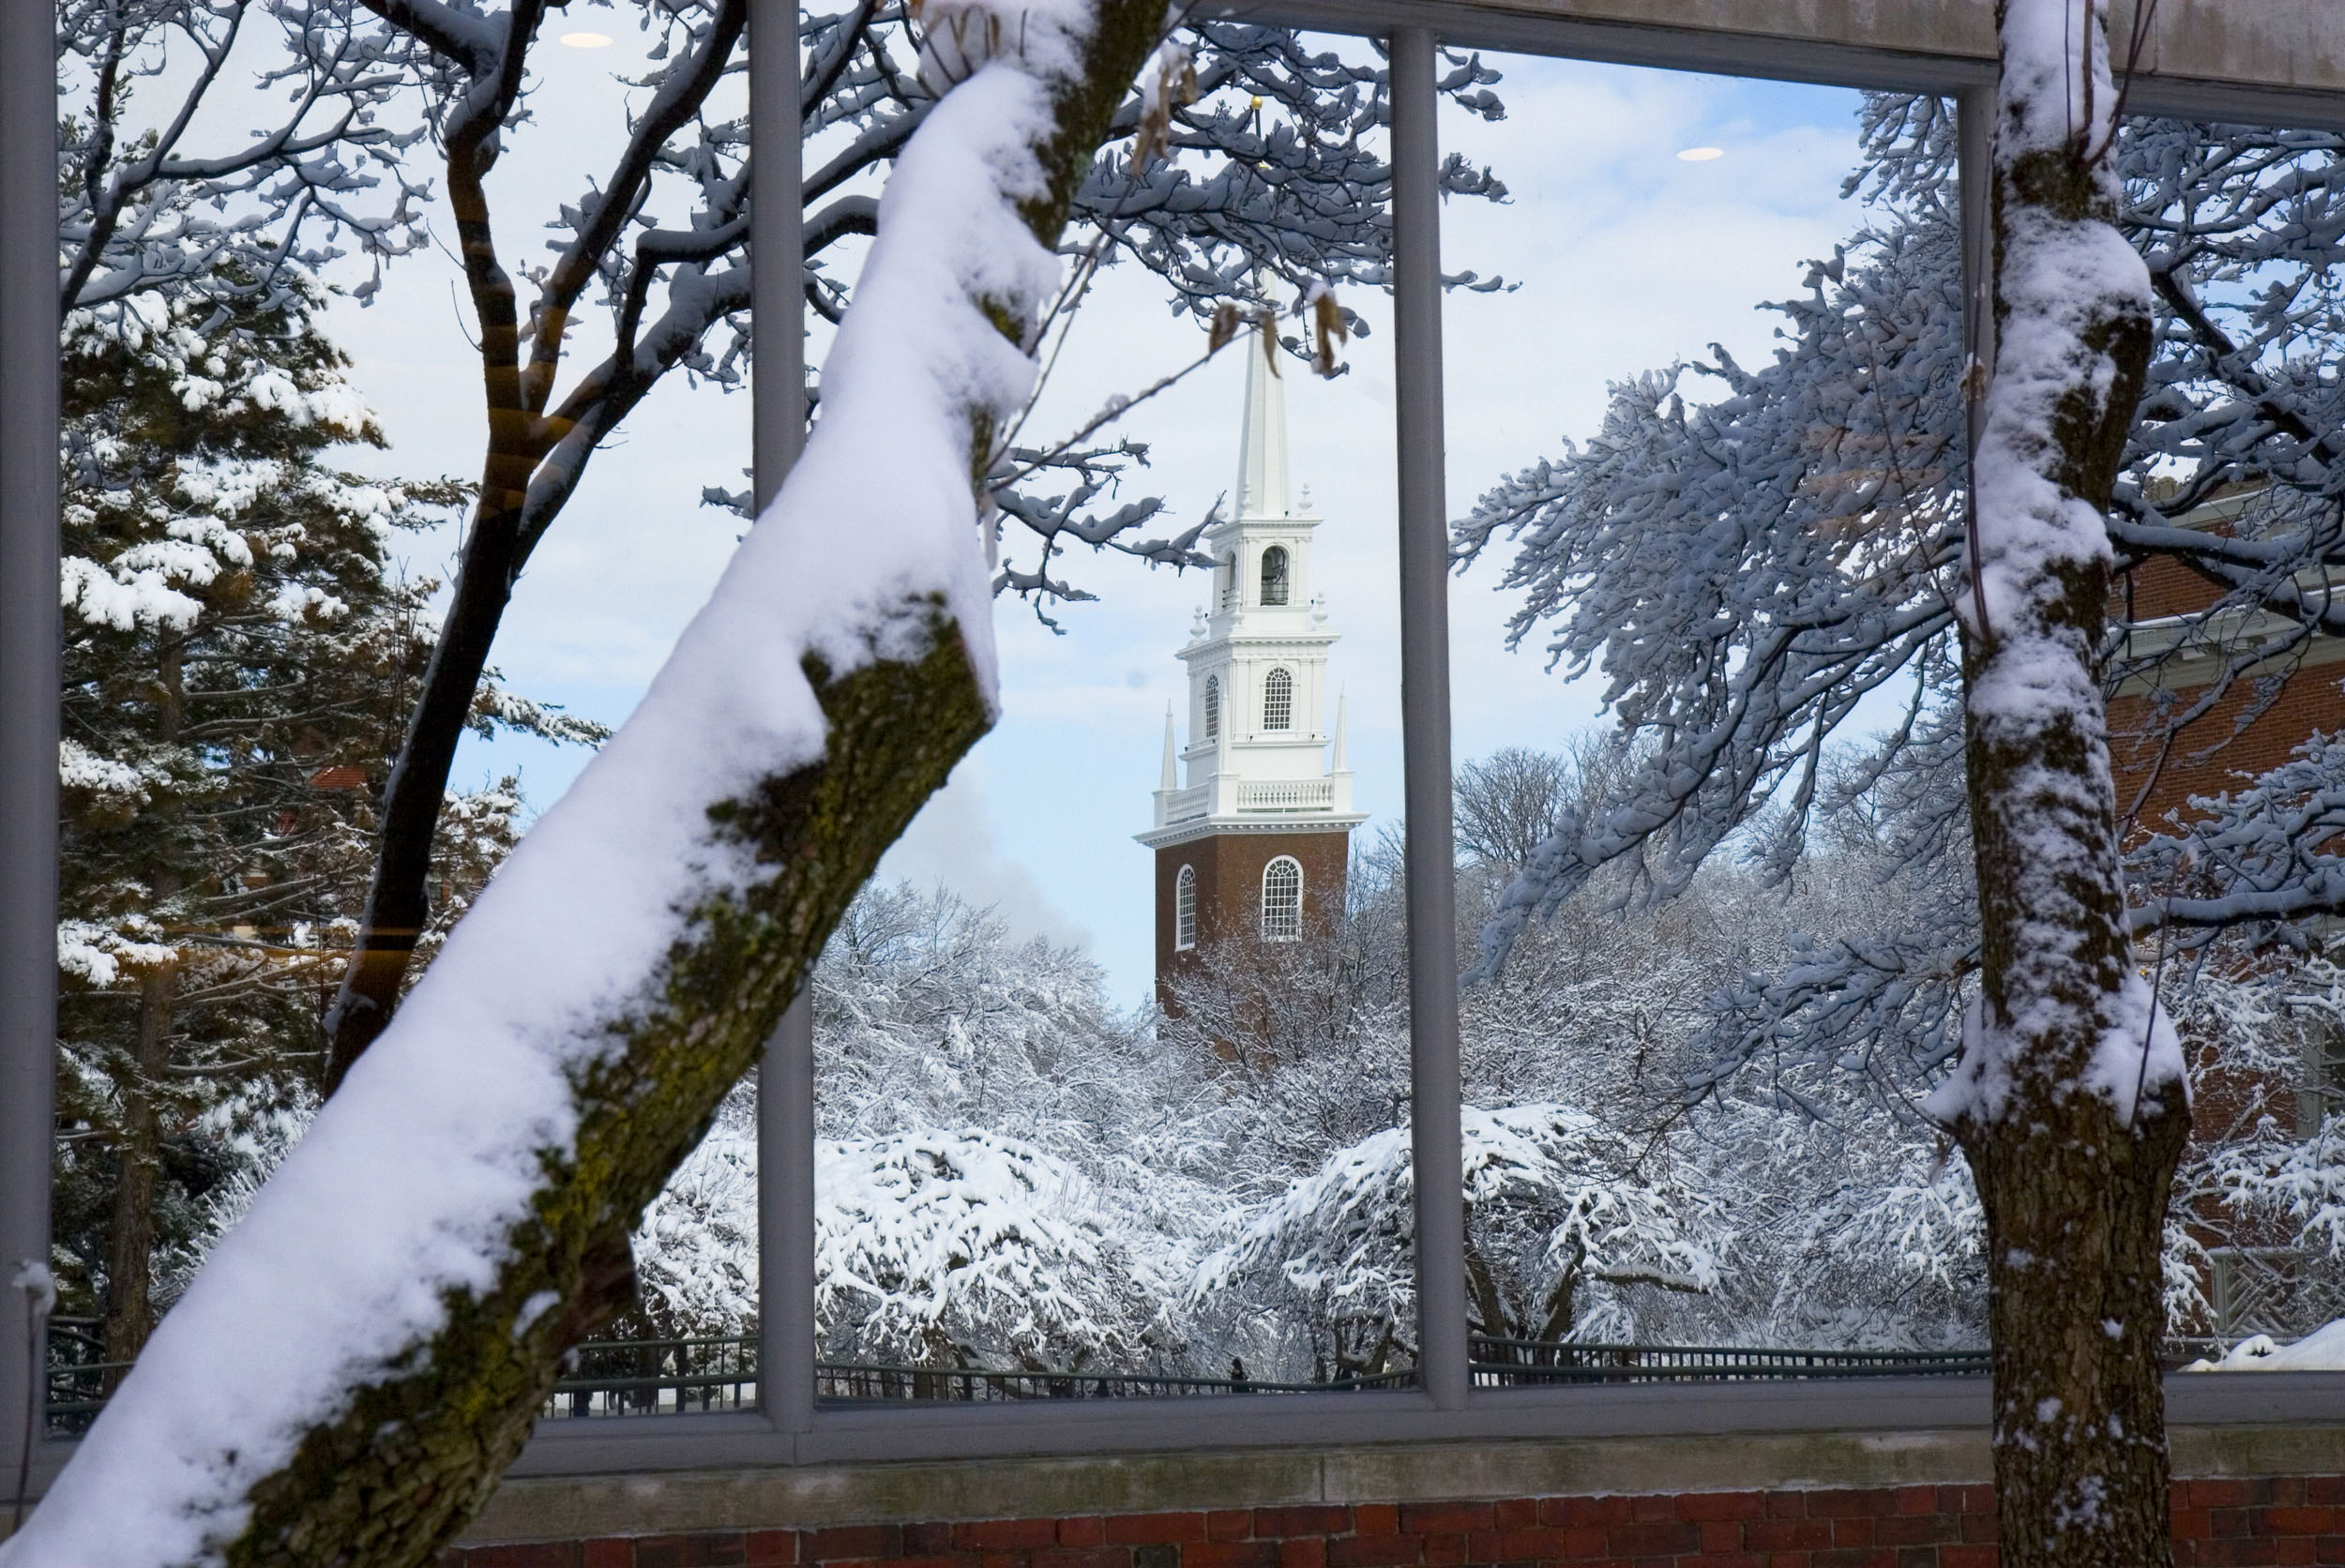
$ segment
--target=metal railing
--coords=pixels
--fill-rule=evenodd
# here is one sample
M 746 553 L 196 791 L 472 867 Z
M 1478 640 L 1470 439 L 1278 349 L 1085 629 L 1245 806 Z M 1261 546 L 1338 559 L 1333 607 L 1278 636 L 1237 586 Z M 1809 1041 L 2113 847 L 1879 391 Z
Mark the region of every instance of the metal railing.
M 751 1334 L 617 1341 L 589 1341 L 577 1346 L 540 1413 L 545 1420 L 749 1410 L 757 1408 L 757 1335 Z
M 912 1401 L 1005 1402 L 1025 1400 L 1097 1398 L 1145 1398 L 1340 1392 L 1414 1387 L 1416 1380 L 1415 1370 L 1405 1369 L 1376 1376 L 1302 1383 L 1116 1372 L 1011 1371 L 977 1368 L 925 1367 L 825 1362 L 817 1364 L 817 1398 L 825 1404 L 858 1404 Z
M 1473 1381 L 1483 1387 L 1591 1382 L 1837 1379 L 1887 1376 L 1983 1376 L 1989 1368 L 1987 1349 L 1929 1351 L 1834 1350 L 1754 1347 L 1695 1347 L 1547 1342 L 1475 1335 L 1471 1340 Z
M 1921 1351 L 1568 1343 L 1477 1336 L 1471 1338 L 1472 1380 L 1479 1387 L 1619 1382 L 1840 1379 L 1895 1376 L 1981 1376 L 1989 1370 L 1986 1349 Z M 1417 1387 L 1415 1369 L 1316 1383 L 1105 1370 L 1006 1369 L 821 1361 L 816 1364 L 816 1398 L 827 1406 L 1303 1394 Z M 578 1346 L 541 1410 L 553 1420 L 755 1410 L 758 1402 L 758 1340 L 754 1334 L 590 1342 Z M 52 1437 L 77 1437 L 88 1428 L 126 1364 L 104 1361 L 99 1319 L 54 1317 L 50 1322 L 47 1420 Z M 2197 1354 L 2221 1354 L 2223 1345 L 2174 1340 L 2162 1357 L 2171 1371 Z
M 48 1364 L 45 1411 L 48 1433 L 55 1437 L 77 1437 L 85 1432 L 102 1406 L 113 1383 L 130 1364 L 105 1362 L 103 1358 L 102 1319 L 53 1316 L 48 1322 Z

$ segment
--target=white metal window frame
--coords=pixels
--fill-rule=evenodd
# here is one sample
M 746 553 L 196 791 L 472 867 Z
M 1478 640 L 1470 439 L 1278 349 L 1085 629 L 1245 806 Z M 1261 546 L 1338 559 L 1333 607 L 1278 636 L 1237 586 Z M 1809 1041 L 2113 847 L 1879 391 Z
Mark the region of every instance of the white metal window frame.
M 1292 730 L 1294 705 L 1294 675 L 1281 665 L 1269 671 L 1263 679 L 1261 730 L 1264 732 L 1284 732 Z
M 1265 942 L 1295 942 L 1301 937 L 1304 875 L 1300 863 L 1291 855 L 1276 856 L 1263 867 L 1261 890 L 1261 936 Z M 1279 885 L 1274 892 L 1274 878 Z
M 1174 887 L 1174 928 L 1173 946 L 1176 951 L 1191 951 L 1197 944 L 1198 923 L 1196 892 L 1197 879 L 1194 867 L 1184 863 L 1177 871 Z
M 1834 0 L 1207 0 L 1206 13 L 1384 38 L 1391 62 L 1397 457 L 1418 1278 L 1420 1386 L 1403 1391 L 1186 1400 L 1090 1401 L 878 1410 L 818 1410 L 813 1390 L 813 1043 L 804 1000 L 787 1015 L 761 1066 L 761 1408 L 756 1411 L 545 1423 L 514 1472 L 548 1474 L 1310 1443 L 1820 1430 L 1984 1429 L 1990 1412 L 1983 1378 L 1473 1390 L 1469 1374 L 1463 1253 L 1451 826 L 1436 79 L 1437 43 L 1605 62 L 1958 96 L 1962 122 L 1964 251 L 1976 339 L 1987 219 L 1980 183 L 1992 109 L 1994 46 L 1991 0 L 1887 8 Z M 47 1257 L 54 1036 L 58 646 L 56 415 L 56 351 L 52 7 L 0 7 L 0 1286 L 22 1259 Z M 2345 38 L 2327 0 L 2167 0 L 2128 104 L 2136 113 L 2345 129 Z M 755 249 L 779 264 L 757 280 L 753 311 L 784 326 L 753 365 L 757 497 L 770 497 L 804 431 L 795 0 L 755 0 L 750 82 L 781 83 L 788 115 L 753 117 Z M 2169 1380 L 2169 1418 L 2179 1425 L 2336 1421 L 2345 1375 L 2260 1373 Z M 44 1380 L 18 1349 L 30 1342 L 29 1298 L 0 1288 L 0 1468 L 15 1470 Z M 36 1485 L 62 1463 L 71 1444 L 35 1436 Z M 2126 37 L 2134 0 L 2117 0 L 2116 35 Z

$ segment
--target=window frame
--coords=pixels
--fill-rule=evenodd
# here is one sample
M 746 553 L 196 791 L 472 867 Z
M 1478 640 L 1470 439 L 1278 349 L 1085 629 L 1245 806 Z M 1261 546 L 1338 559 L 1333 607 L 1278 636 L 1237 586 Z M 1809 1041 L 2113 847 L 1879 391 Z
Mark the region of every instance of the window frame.
M 1218 673 L 1209 673 L 1204 681 L 1201 699 L 1203 710 L 1203 732 L 1205 740 L 1216 741 L 1219 740 L 1221 713 L 1223 705 L 1221 688 Z
M 1173 949 L 1176 953 L 1194 950 L 1197 945 L 1198 928 L 1196 892 L 1197 879 L 1194 865 L 1185 863 L 1179 867 L 1174 881 Z
M 512 1470 L 519 1475 L 1216 1447 L 1324 1440 L 1332 1428 L 1359 1442 L 1520 1437 L 1988 1426 L 1988 1384 L 1980 1378 L 1473 1390 L 1466 1360 L 1451 876 L 1446 507 L 1444 494 L 1436 44 L 1730 75 L 1948 93 L 1959 105 L 1966 303 L 1981 323 L 1988 220 L 1981 179 L 1994 105 L 1994 41 L 1978 7 L 1940 8 L 1894 39 L 1832 7 L 1821 22 L 1784 0 L 1745 7 L 1724 21 L 1699 0 L 1653 0 L 1635 22 L 1581 0 L 1532 11 L 1407 0 L 1366 7 L 1324 0 L 1210 0 L 1203 13 L 1386 40 L 1391 63 L 1396 400 L 1410 941 L 1421 1361 L 1415 1391 L 1148 1403 L 1147 1410 L 1100 1410 L 1090 1403 L 817 1411 L 813 1397 L 813 1107 L 810 1015 L 804 999 L 791 1008 L 760 1066 L 762 1405 L 759 1410 L 542 1424 Z M 0 816 L 0 1260 L 47 1256 L 55 1018 L 54 906 L 58 641 L 56 407 L 54 281 L 54 112 L 51 8 L 0 6 L 0 212 L 26 215 L 0 233 L 0 796 L 17 804 Z M 2154 59 L 2186 60 L 2207 76 L 2142 71 L 2127 89 L 2134 113 L 2345 130 L 2345 74 L 2331 63 L 2272 57 L 2292 26 L 2309 37 L 2318 0 L 2274 0 L 2275 20 L 2233 53 L 2196 38 L 2217 0 L 2170 5 Z M 2264 1373 L 2170 1378 L 2167 1414 L 2174 1425 L 2332 1423 L 2345 1373 Z M 799 132 L 794 116 L 752 116 L 757 251 L 782 261 L 757 288 L 752 310 L 799 322 Z M 804 430 L 795 339 L 755 361 L 757 490 L 770 495 Z M 0 1355 L 0 1466 L 20 1460 L 25 1410 L 34 1416 L 33 1497 L 74 1447 L 46 1436 L 38 1419 L 42 1382 L 20 1356 Z M 797 83 L 796 28 L 751 28 L 750 79 Z M 0 1289 L 0 1345 L 23 1343 L 32 1327 L 26 1292 Z M 760 0 L 761 22 L 794 17 L 782 0 Z M 1227 611 L 1244 592 L 1233 569 L 1220 599 Z
M 1303 933 L 1303 908 L 1307 879 L 1299 860 L 1291 855 L 1281 853 L 1264 864 L 1260 884 L 1259 931 L 1261 940 L 1270 942 L 1288 942 L 1300 941 Z M 1291 908 L 1281 908 L 1279 923 L 1281 929 L 1273 930 L 1272 877 L 1282 870 L 1291 873 L 1293 881 Z M 1281 905 L 1286 902 L 1285 889 L 1280 889 Z
M 1292 671 L 1284 666 L 1275 666 L 1263 676 L 1261 731 L 1266 733 L 1289 733 L 1294 730 L 1295 679 Z
M 1263 550 L 1260 558 L 1260 603 L 1265 607 L 1284 607 L 1290 604 L 1292 586 L 1292 554 L 1284 545 L 1273 543 Z M 1272 564 L 1275 557 L 1277 568 L 1274 576 Z M 1273 597 L 1274 584 L 1277 592 Z

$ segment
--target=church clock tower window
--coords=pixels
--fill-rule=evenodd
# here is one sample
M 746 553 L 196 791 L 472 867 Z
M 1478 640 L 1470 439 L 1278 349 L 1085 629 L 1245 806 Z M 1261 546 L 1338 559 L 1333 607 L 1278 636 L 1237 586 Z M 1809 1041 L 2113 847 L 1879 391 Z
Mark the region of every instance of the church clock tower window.
M 1261 566 L 1261 603 L 1265 606 L 1285 606 L 1289 601 L 1289 557 L 1286 549 L 1273 545 L 1263 553 Z
M 1290 856 L 1280 856 L 1269 862 L 1263 875 L 1261 928 L 1263 939 L 1269 942 L 1289 942 L 1298 940 L 1301 934 L 1302 872 L 1299 863 Z
M 1204 682 L 1203 701 L 1204 733 L 1207 740 L 1217 739 L 1219 733 L 1220 688 L 1218 677 L 1208 676 Z
M 1194 867 L 1184 865 L 1180 869 L 1176 881 L 1174 920 L 1174 943 L 1176 950 L 1186 951 L 1195 947 L 1197 940 L 1196 877 Z
M 1263 728 L 1266 731 L 1286 731 L 1292 729 L 1294 700 L 1294 681 L 1290 672 L 1283 668 L 1272 670 L 1266 677 L 1263 691 Z

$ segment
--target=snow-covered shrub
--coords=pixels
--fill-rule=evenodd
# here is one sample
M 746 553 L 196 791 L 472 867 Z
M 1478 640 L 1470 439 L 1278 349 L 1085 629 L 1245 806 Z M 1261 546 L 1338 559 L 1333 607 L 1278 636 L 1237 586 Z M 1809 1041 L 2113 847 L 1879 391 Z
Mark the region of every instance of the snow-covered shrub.
M 1145 1369 L 1160 1367 L 1182 1348 L 1174 1304 L 1179 1284 L 1144 1228 L 1129 1226 L 1122 1208 L 1070 1163 L 1021 1139 L 978 1128 L 819 1142 L 817 1152 L 816 1285 L 818 1336 L 836 1359 L 926 1365 Z
M 1674 1163 L 1577 1108 L 1551 1103 L 1501 1108 L 1463 1107 L 1462 1121 L 1470 1305 L 1475 1332 L 1501 1338 L 1603 1339 L 1633 1335 L 1635 1287 L 1701 1292 L 1717 1283 L 1726 1234 L 1705 1198 L 1666 1167 Z M 1285 1302 L 1311 1325 L 1316 1374 L 1374 1374 L 1413 1358 L 1415 1331 L 1414 1170 L 1406 1126 L 1387 1129 L 1335 1152 L 1321 1168 L 1232 1224 L 1232 1233 L 1199 1271 L 1197 1294 L 1241 1290 Z

